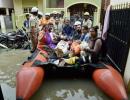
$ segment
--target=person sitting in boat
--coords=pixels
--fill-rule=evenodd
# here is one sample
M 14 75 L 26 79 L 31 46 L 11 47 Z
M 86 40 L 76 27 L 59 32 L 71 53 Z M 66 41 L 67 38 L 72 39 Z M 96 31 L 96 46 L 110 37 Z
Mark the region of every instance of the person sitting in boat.
M 80 21 L 76 21 L 73 25 L 73 29 L 76 30 L 77 26 L 82 24 L 81 23 Z
M 74 30 L 72 38 L 74 40 L 79 40 L 81 36 L 82 30 L 81 31 L 82 26 L 81 28 L 81 22 L 80 21 L 76 21 L 74 24 Z
M 80 32 L 81 35 L 80 38 L 77 38 L 78 39 L 73 41 L 73 43 L 71 44 L 71 51 L 73 52 L 74 55 L 79 55 L 80 54 L 81 48 L 82 48 L 87 45 L 88 42 L 90 40 L 90 36 L 88 32 L 88 27 L 87 26 L 84 26 L 82 27 L 82 34 Z M 76 39 L 76 38 L 75 39 Z
M 92 56 L 89 56 L 89 62 L 96 63 L 102 58 L 100 57 L 103 57 L 104 52 L 103 51 L 105 50 L 102 50 L 106 48 L 103 48 L 105 44 L 104 44 L 102 39 L 99 37 L 98 36 L 98 27 L 96 26 L 89 29 L 91 30 L 88 32 L 90 32 L 91 38 L 89 42 L 89 48 L 84 48 L 83 51 L 85 51 L 85 52 L 90 54 Z
M 50 23 L 49 24 L 45 26 L 42 30 L 42 31 L 39 32 L 38 39 L 38 43 L 37 47 L 41 49 L 44 45 L 46 45 L 50 47 L 51 48 L 55 48 L 56 46 L 55 41 L 54 43 L 55 39 L 55 33 L 53 32 L 54 28 L 53 30 L 53 25 L 54 24 Z
M 52 43 L 56 45 L 60 40 L 60 38 L 59 34 L 56 34 L 53 23 L 48 24 L 50 25 L 49 30 L 49 34 L 51 38 L 52 42 Z
M 82 26 L 82 33 L 80 39 L 81 43 L 82 42 L 84 41 L 88 43 L 90 39 L 89 29 L 87 25 L 83 25 L 85 26 Z
M 42 30 L 38 33 L 38 41 L 37 48 L 41 50 L 42 50 L 44 45 L 46 45 L 46 40 L 44 34 L 45 36 L 45 32 L 46 31 Z
M 85 48 L 81 48 L 81 46 L 75 44 L 74 46 L 75 48 L 74 50 L 80 51 L 80 55 L 76 55 L 76 56 L 80 58 L 76 59 L 78 58 L 75 59 L 75 55 L 74 56 L 69 58 L 67 62 L 72 62 L 69 60 L 72 60 L 72 57 L 75 62 L 72 63 L 74 64 L 76 62 L 80 63 L 78 64 L 91 63 L 96 63 L 100 61 L 103 57 L 105 57 L 106 52 L 105 49 L 106 49 L 105 46 L 104 41 L 99 37 L 98 36 L 98 27 L 96 26 L 91 28 L 90 27 L 90 32 L 91 38 L 88 44 Z
M 60 35 L 61 32 L 62 34 L 63 26 L 60 22 L 60 19 L 58 18 L 55 19 L 54 28 L 54 32 L 58 35 Z
M 70 26 L 70 20 L 67 18 L 65 18 L 64 21 L 63 32 L 62 30 L 63 35 L 67 38 L 65 39 L 69 39 L 68 40 L 72 38 L 73 30 L 72 26 Z
M 81 22 L 80 21 L 76 21 L 74 24 L 74 29 L 73 27 L 74 30 L 72 35 L 72 39 L 69 41 L 70 49 L 70 53 L 71 51 L 70 56 L 71 54 L 74 55 L 78 55 L 80 52 L 80 47 L 79 42 L 78 42 L 81 36 Z M 76 48 L 76 49 L 75 50 L 75 48 Z

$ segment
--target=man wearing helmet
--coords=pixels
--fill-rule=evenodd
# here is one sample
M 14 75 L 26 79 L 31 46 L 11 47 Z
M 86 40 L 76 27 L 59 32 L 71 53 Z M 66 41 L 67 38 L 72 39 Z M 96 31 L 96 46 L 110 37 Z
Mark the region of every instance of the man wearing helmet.
M 76 21 L 74 24 L 74 29 L 73 36 L 73 40 L 79 40 L 81 36 L 81 22 L 80 21 Z
M 38 34 L 39 30 L 39 23 L 38 19 L 39 21 L 38 16 L 38 8 L 37 7 L 33 7 L 31 10 L 31 13 L 32 15 L 30 19 L 30 37 L 32 44 L 32 48 L 31 52 L 34 52 L 36 49 L 38 40 L 37 39 Z
M 43 13 L 40 11 L 38 11 L 38 16 L 39 20 L 43 17 Z
M 83 26 L 88 26 L 88 28 L 91 28 L 92 26 L 92 21 L 90 20 L 90 16 L 89 12 L 85 12 L 84 15 Z
M 53 14 L 53 18 L 56 19 L 57 17 L 58 12 L 57 11 L 53 11 L 52 14 Z

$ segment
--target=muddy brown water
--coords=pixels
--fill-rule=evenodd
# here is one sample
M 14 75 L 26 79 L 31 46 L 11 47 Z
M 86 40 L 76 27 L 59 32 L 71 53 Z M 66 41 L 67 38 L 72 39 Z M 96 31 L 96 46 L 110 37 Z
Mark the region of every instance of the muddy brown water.
M 111 100 L 109 97 L 104 94 L 101 90 L 97 88 L 93 81 L 89 79 L 78 79 L 75 78 L 71 79 L 45 79 L 42 84 L 40 88 L 36 93 L 36 94 L 32 96 L 31 100 Z M 20 65 L 25 61 L 30 54 L 28 50 L 5 50 L 1 49 L 0 52 L 0 83 L 3 83 L 8 85 L 8 86 L 13 89 L 7 92 L 6 91 L 7 95 L 14 96 L 15 96 L 15 89 L 16 83 L 15 85 L 16 79 L 16 74 L 19 69 L 20 69 Z M 13 100 L 9 96 L 7 100 Z M 11 92 L 12 94 L 9 93 Z M 13 98 L 15 97 L 11 97 Z

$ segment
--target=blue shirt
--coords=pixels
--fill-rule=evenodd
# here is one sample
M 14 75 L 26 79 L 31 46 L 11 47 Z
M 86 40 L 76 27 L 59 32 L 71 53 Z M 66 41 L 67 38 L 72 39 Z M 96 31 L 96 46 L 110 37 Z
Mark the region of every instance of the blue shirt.
M 69 25 L 67 25 L 63 27 L 63 34 L 64 34 L 68 37 L 72 37 L 73 33 L 73 28 Z
M 25 20 L 23 24 L 24 24 L 24 27 L 29 28 L 29 20 Z
M 90 38 L 90 34 L 88 33 L 83 33 L 80 38 L 81 41 L 84 41 L 89 42 Z

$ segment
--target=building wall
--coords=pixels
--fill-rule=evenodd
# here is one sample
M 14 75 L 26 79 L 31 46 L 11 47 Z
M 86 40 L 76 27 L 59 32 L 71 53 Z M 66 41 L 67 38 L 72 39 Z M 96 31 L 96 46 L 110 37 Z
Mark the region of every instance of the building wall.
M 10 20 L 11 18 L 11 16 L 10 16 L 14 7 L 13 4 L 13 0 L 0 0 L 0 18 L 1 16 L 0 20 L 1 18 L 0 22 L 1 30 L 3 33 L 7 33 L 6 32 L 7 27 L 8 29 L 11 28 L 12 28 L 12 21 Z
M 91 4 L 97 7 L 97 12 L 94 13 L 94 25 L 100 25 L 99 22 L 100 24 L 100 19 L 101 5 L 102 0 L 64 0 L 64 8 L 46 8 L 46 4 L 47 0 L 44 0 L 45 8 L 44 12 L 50 12 L 50 13 L 55 10 L 56 11 L 61 12 L 59 11 L 64 11 L 65 12 L 65 16 L 68 17 L 69 17 L 70 14 L 67 9 L 71 6 L 78 3 L 86 3 Z
M 13 16 L 13 20 L 16 22 L 13 22 L 14 26 L 13 28 L 15 29 L 15 26 L 22 27 L 23 22 L 24 18 L 23 10 L 22 7 L 23 9 L 22 4 L 22 0 L 13 0 L 14 6 L 14 14 L 12 14 Z
M 88 3 L 96 6 L 99 7 L 101 6 L 101 0 L 65 0 L 65 7 L 68 7 L 74 4 L 79 3 Z
M 22 0 L 23 9 L 25 7 L 31 7 L 36 6 L 37 8 L 38 5 L 37 0 Z M 39 0 L 39 1 L 40 1 L 41 0 Z
M 130 0 L 111 0 L 111 3 L 112 5 L 124 3 L 126 2 L 130 2 Z
M 60 12 L 60 11 L 64 11 L 65 12 L 65 16 L 68 17 L 69 17 L 70 14 L 67 9 L 71 6 L 78 3 L 86 3 L 91 4 L 97 7 L 97 12 L 95 12 L 95 16 L 94 25 L 98 25 L 100 18 L 101 4 L 101 0 L 64 0 L 64 8 L 46 8 L 46 4 L 47 0 L 13 0 L 14 4 L 16 23 L 20 24 L 19 23 L 21 22 L 18 21 L 24 21 L 21 19 L 25 18 L 22 16 L 24 16 L 23 12 L 23 8 L 27 7 L 31 7 L 36 6 L 42 11 L 44 12 L 42 13 L 50 12 L 50 13 L 54 11 L 54 10 Z M 21 26 L 23 24 L 19 25 Z
M 52 12 L 54 10 L 58 11 L 62 11 L 62 10 L 66 11 L 65 15 L 66 13 L 66 17 L 67 15 L 67 8 L 77 3 L 87 3 L 91 4 L 95 6 L 99 9 L 101 8 L 101 0 L 64 0 L 64 8 L 46 8 L 46 4 L 47 0 L 13 0 L 14 2 L 14 7 L 16 11 L 19 10 L 21 11 L 19 13 L 23 12 L 20 10 L 22 5 L 22 9 L 24 7 L 31 7 L 36 6 L 41 10 L 45 12 Z M 17 16 L 17 13 L 16 14 Z
M 14 5 L 14 9 L 15 15 L 19 15 L 23 14 L 22 4 L 22 0 L 13 0 Z
M 13 8 L 13 0 L 0 0 L 0 8 Z
M 39 10 L 43 12 L 44 10 L 43 9 L 44 7 L 43 0 L 37 0 L 37 5 L 39 9 Z
M 64 10 L 66 13 L 65 14 L 67 17 L 67 8 L 75 4 L 80 3 L 88 3 L 93 5 L 100 9 L 101 7 L 101 0 L 64 0 L 64 8 L 45 8 L 45 12 L 53 12 L 51 11 L 55 9 L 56 11 L 60 11 Z M 44 0 L 44 1 L 46 5 L 46 1 L 48 0 Z

